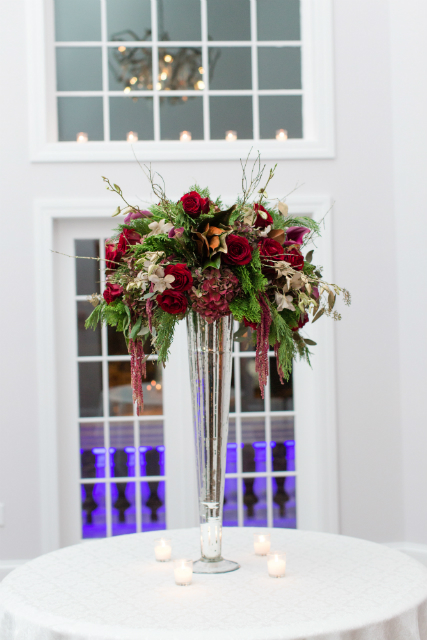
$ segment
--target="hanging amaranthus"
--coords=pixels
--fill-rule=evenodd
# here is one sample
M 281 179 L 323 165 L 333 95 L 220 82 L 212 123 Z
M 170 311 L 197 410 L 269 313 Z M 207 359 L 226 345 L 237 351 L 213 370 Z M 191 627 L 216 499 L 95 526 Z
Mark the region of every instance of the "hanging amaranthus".
M 268 377 L 268 366 L 269 338 L 270 328 L 272 321 L 271 313 L 267 302 L 264 296 L 260 294 L 258 299 L 261 309 L 261 321 L 257 327 L 257 341 L 255 367 L 256 372 L 258 373 L 261 396 L 264 400 L 264 392 Z
M 131 382 L 132 386 L 133 400 L 137 405 L 137 416 L 141 415 L 143 410 L 143 394 L 142 383 L 146 376 L 146 357 L 144 353 L 143 344 L 141 340 L 135 340 L 130 339 L 128 348 L 131 356 Z

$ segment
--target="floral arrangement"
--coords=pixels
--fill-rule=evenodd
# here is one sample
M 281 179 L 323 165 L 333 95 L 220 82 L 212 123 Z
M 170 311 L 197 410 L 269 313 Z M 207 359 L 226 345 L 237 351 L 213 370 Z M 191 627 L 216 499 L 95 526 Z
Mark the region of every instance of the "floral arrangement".
M 268 355 L 270 348 L 274 349 L 278 373 L 282 382 L 290 376 L 293 358 L 298 356 L 310 362 L 309 347 L 317 344 L 303 335 L 303 330 L 308 321 L 315 322 L 324 314 L 339 320 L 341 316 L 334 309 L 337 294 L 343 293 L 345 303 L 350 304 L 350 295 L 346 290 L 323 280 L 321 268 L 313 264 L 313 250 L 305 251 L 307 245 L 320 235 L 320 224 L 309 217 L 291 217 L 285 202 L 268 200 L 266 188 L 273 176 L 275 168 L 270 170 L 265 186 L 258 189 L 264 172 L 258 158 L 248 178 L 247 161 L 243 165 L 242 194 L 230 208 L 224 208 L 220 198 L 212 200 L 209 190 L 194 186 L 176 202 L 167 198 L 163 187 L 149 169 L 148 176 L 158 203 L 145 210 L 127 203 L 119 186 L 104 178 L 108 189 L 119 195 L 125 202 L 125 207 L 118 207 L 114 215 L 125 214 L 123 221 L 105 245 L 106 287 L 102 296 L 95 294 L 90 298 L 95 307 L 85 326 L 95 328 L 99 322 L 104 322 L 124 333 L 130 354 L 133 395 L 139 415 L 143 407 L 142 382 L 145 376 L 145 361 L 144 344 L 149 336 L 160 361 L 166 363 L 176 323 L 190 313 L 197 313 L 209 323 L 230 314 L 242 325 L 233 337 L 240 341 L 251 327 L 256 344 L 256 365 L 262 397 L 268 374 Z

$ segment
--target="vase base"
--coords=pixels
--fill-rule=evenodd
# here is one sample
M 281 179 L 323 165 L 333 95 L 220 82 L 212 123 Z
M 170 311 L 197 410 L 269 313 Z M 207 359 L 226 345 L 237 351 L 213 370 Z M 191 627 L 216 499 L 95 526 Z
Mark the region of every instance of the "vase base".
M 240 568 L 239 564 L 235 562 L 223 559 L 218 561 L 210 562 L 201 559 L 193 563 L 193 573 L 200 574 L 217 574 L 231 572 L 236 570 Z

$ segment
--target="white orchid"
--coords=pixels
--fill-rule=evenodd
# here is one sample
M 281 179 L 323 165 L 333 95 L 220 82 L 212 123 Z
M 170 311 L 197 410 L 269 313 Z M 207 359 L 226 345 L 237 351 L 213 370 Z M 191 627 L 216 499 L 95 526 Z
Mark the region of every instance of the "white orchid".
M 167 289 L 173 288 L 170 286 L 175 280 L 175 276 L 170 274 L 165 276 L 165 273 L 163 267 L 158 267 L 152 274 L 147 277 L 149 281 L 154 284 L 153 292 L 158 292 L 163 293 Z
M 271 230 L 271 225 L 268 226 L 262 230 L 259 234 L 260 237 L 267 237 Z M 262 213 L 264 212 L 260 212 L 260 214 Z
M 281 292 L 276 291 L 275 294 L 275 300 L 277 305 L 277 309 L 279 312 L 285 309 L 288 309 L 292 311 L 295 311 L 295 307 L 292 303 L 293 297 L 289 295 L 283 294 L 279 293 Z
M 167 223 L 165 219 L 161 219 L 163 220 L 151 222 L 148 226 L 151 230 L 147 237 L 148 237 L 160 234 L 168 234 L 173 227 L 172 223 L 168 222 Z

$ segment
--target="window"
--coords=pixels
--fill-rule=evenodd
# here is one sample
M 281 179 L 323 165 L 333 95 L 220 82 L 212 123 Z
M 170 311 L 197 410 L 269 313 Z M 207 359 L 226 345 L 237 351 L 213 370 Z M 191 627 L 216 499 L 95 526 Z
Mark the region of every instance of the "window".
M 199 158 L 211 159 L 241 157 L 255 142 L 264 157 L 329 157 L 333 150 L 330 44 L 330 0 L 152 0 L 49 0 L 52 5 L 52 45 L 47 53 L 54 56 L 47 75 L 51 88 L 50 110 L 45 135 L 51 144 L 45 149 L 58 158 L 91 159 L 132 159 L 131 141 L 140 155 L 149 159 Z
M 294 412 L 292 378 L 282 386 L 277 373 L 274 354 L 270 354 L 270 373 L 264 399 L 261 398 L 258 379 L 255 369 L 255 349 L 252 339 L 251 328 L 243 341 L 235 343 L 229 431 L 225 487 L 224 526 L 259 526 L 296 528 L 296 491 Z

